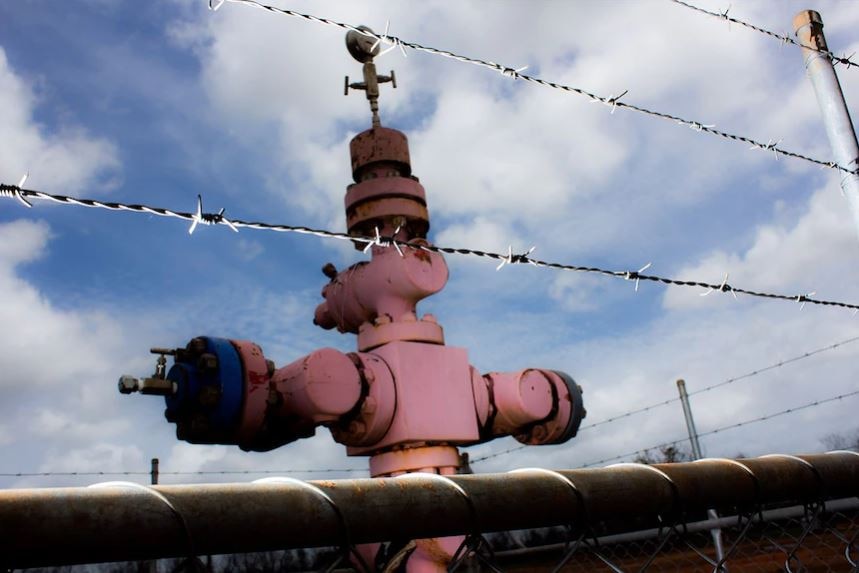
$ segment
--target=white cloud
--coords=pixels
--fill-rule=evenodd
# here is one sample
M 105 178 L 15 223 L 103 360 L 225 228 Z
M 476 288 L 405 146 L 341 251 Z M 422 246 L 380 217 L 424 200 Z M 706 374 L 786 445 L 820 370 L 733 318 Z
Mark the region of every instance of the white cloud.
M 0 157 L 0 180 L 17 182 L 24 173 L 30 172 L 29 185 L 47 190 L 60 189 L 64 192 L 73 192 L 93 183 L 97 183 L 102 191 L 116 184 L 116 177 L 120 165 L 117 150 L 113 144 L 102 138 L 93 137 L 79 126 L 68 125 L 50 130 L 34 120 L 34 112 L 39 100 L 30 85 L 15 73 L 11 67 L 2 46 L 0 46 L 0 82 L 4 87 L 0 94 L 0 140 L 6 142 L 3 153 Z
M 33 414 L 30 424 L 30 431 L 36 436 L 54 441 L 64 441 L 71 440 L 83 443 L 101 441 L 107 436 L 115 436 L 125 432 L 133 426 L 128 418 L 103 418 L 95 421 L 81 420 L 79 415 L 72 414 L 54 409 L 42 408 Z M 110 390 L 108 386 L 103 390 Z
M 816 292 L 815 298 L 828 299 L 849 298 L 859 277 L 852 265 L 844 265 L 845 256 L 856 251 L 856 230 L 845 199 L 830 184 L 814 193 L 809 200 L 807 208 L 795 224 L 766 223 L 758 227 L 751 243 L 743 252 L 729 252 L 718 250 L 704 256 L 700 260 L 674 273 L 679 279 L 695 278 L 718 284 L 725 273 L 730 273 L 729 282 L 745 288 L 794 295 Z M 665 308 L 669 309 L 710 307 L 715 302 L 692 289 L 667 289 L 664 299 Z
M 43 472 L 89 472 L 112 471 L 138 471 L 142 468 L 149 466 L 144 454 L 136 445 L 121 445 L 105 443 L 96 443 L 88 446 L 68 450 L 46 459 L 38 469 Z
M 228 454 L 232 448 L 217 445 L 211 446 L 189 444 L 184 442 L 180 442 L 172 446 L 170 454 L 166 460 L 165 466 L 169 467 L 172 471 L 193 472 L 202 470 L 211 462 L 221 462 Z
M 584 312 L 596 310 L 600 306 L 605 304 L 605 281 L 603 277 L 573 273 L 563 273 L 554 277 L 549 288 L 549 293 L 553 300 L 561 304 L 567 312 Z M 602 293 L 601 297 L 598 293 Z
M 735 285 L 852 298 L 855 235 L 835 186 L 815 192 L 823 175 L 808 167 L 662 121 L 589 103 L 586 98 L 513 81 L 488 71 L 417 53 L 403 60 L 396 49 L 380 61 L 380 70 L 396 68 L 401 87 L 382 93 L 383 122 L 409 122 L 414 168 L 426 187 L 438 243 L 520 253 L 535 244 L 542 259 L 608 265 L 655 260 L 654 272 L 719 282 L 728 270 Z M 161 308 L 70 309 L 51 300 L 20 269 L 47 253 L 52 230 L 45 223 L 20 221 L 0 226 L 0 317 L 7 327 L 0 335 L 3 399 L 15 424 L 66 448 L 38 446 L 28 434 L 0 426 L 0 438 L 33 445 L 32 464 L 48 468 L 147 469 L 149 456 L 161 454 L 164 470 L 365 467 L 366 459 L 348 459 L 326 433 L 266 454 L 246 454 L 233 447 L 177 444 L 154 399 L 119 403 L 112 383 L 120 372 L 146 373 L 152 365 L 144 350 L 156 334 L 179 343 L 199 332 L 256 339 L 279 364 L 331 341 L 351 349 L 354 340 L 314 330 L 309 317 L 319 297 L 292 266 L 274 288 L 202 287 L 192 300 L 155 301 Z M 449 343 L 465 345 L 483 370 L 544 366 L 566 370 L 583 385 L 591 422 L 675 395 L 675 378 L 686 377 L 690 391 L 851 335 L 852 322 L 828 311 L 727 296 L 646 284 L 635 294 L 632 284 L 601 277 L 521 267 L 492 271 L 496 263 L 451 257 L 451 285 L 429 305 L 445 326 Z M 789 147 L 829 156 L 797 54 L 790 73 L 770 41 L 663 3 L 506 5 L 490 12 L 478 3 L 365 4 L 314 3 L 314 12 L 349 22 L 366 21 L 380 29 L 389 16 L 396 35 L 513 65 L 530 64 L 529 72 L 606 95 L 631 90 L 623 99 L 758 137 L 784 137 Z M 271 161 L 260 180 L 291 207 L 290 222 L 314 221 L 334 229 L 343 227 L 342 196 L 349 181 L 348 131 L 368 126 L 367 104 L 361 94 L 342 97 L 342 75 L 360 73 L 343 48 L 342 32 L 229 4 L 217 13 L 187 11 L 185 21 L 172 24 L 172 38 L 197 56 L 212 118 L 228 134 Z M 15 181 L 38 157 L 48 157 L 55 170 L 42 182 L 77 187 L 116 167 L 116 149 L 74 127 L 58 130 L 35 123 L 36 93 L 15 73 L 0 59 L 0 77 L 10 87 L 0 95 L 0 137 L 11 133 L 22 145 L 0 158 L 0 176 Z M 850 388 L 853 347 L 692 399 L 701 432 Z M 476 469 L 503 469 L 512 465 L 571 466 L 683 436 L 682 416 L 675 404 L 620 424 L 584 433 L 571 444 L 551 449 L 532 448 Z M 704 441 L 711 455 L 813 449 L 818 436 L 853 422 L 850 405 L 837 403 Z M 263 243 L 240 236 L 231 255 L 262 263 Z M 766 20 L 774 4 L 742 6 L 751 20 Z M 176 476 L 174 482 L 219 479 L 211 476 Z M 785 429 L 800 422 L 809 426 L 800 436 Z M 480 446 L 496 451 L 504 442 Z M 847 93 L 859 93 L 848 78 Z M 760 207 L 771 201 L 785 208 Z
M 262 244 L 258 241 L 241 238 L 236 243 L 236 247 L 240 257 L 241 258 L 246 261 L 250 261 L 258 258 L 265 250 Z
M 6 367 L 0 387 L 15 388 L 62 385 L 64 380 L 91 378 L 95 372 L 100 374 L 104 355 L 113 352 L 118 355 L 122 344 L 117 323 L 98 312 L 72 312 L 58 309 L 35 288 L 15 274 L 18 265 L 38 258 L 44 251 L 50 232 L 47 224 L 25 220 L 0 225 L 0 237 L 4 246 L 0 250 L 0 293 L 4 294 L 0 300 L 0 323 L 8 326 L 0 331 L 0 360 Z M 33 356 L 51 357 L 51 360 L 34 360 Z

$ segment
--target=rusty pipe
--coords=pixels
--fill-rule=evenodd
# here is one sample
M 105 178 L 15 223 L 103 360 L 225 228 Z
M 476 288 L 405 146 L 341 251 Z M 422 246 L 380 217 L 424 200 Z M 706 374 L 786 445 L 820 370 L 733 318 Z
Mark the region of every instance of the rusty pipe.
M 739 460 L 701 460 L 696 462 L 650 466 L 621 464 L 605 468 L 558 471 L 532 469 L 500 474 L 449 476 L 415 474 L 394 478 L 302 482 L 286 478 L 246 484 L 214 484 L 147 487 L 135 484 L 106 484 L 100 487 L 11 490 L 0 491 L 0 565 L 15 568 L 144 559 L 175 556 L 261 551 L 305 547 L 337 546 L 400 539 L 414 539 L 611 520 L 640 526 L 640 518 L 678 517 L 712 508 L 750 510 L 767 503 L 784 504 L 859 496 L 859 454 L 846 451 L 804 456 L 771 456 Z

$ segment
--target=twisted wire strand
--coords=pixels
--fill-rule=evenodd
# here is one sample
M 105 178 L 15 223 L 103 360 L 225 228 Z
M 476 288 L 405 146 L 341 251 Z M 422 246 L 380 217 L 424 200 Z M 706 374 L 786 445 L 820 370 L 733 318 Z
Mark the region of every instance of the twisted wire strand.
M 699 394 L 760 375 L 764 373 L 816 355 L 854 342 L 859 341 L 859 335 L 819 348 L 792 357 L 726 380 L 687 393 L 688 396 Z M 588 430 L 603 425 L 611 423 L 679 401 L 679 396 L 677 396 L 618 414 L 581 427 L 578 432 Z M 471 459 L 469 463 L 477 463 L 518 451 L 529 446 L 522 444 L 507 449 Z
M 811 402 L 766 415 L 723 426 L 698 434 L 700 438 L 740 427 L 761 422 L 784 415 L 851 397 L 859 394 L 859 389 L 855 391 Z M 162 471 L 158 475 L 217 475 L 250 474 L 317 473 L 350 472 L 364 472 L 364 469 L 350 468 L 333 469 L 333 468 L 317 470 L 212 470 L 190 471 Z M 80 472 L 20 472 L 0 473 L 0 477 L 91 476 L 136 475 L 150 475 L 150 471 L 105 471 L 91 472 L 84 471 Z M 621 459 L 650 450 L 678 444 L 689 438 L 683 437 L 626 453 L 584 464 L 580 467 L 589 467 Z M 472 459 L 471 464 L 527 447 L 524 445 L 480 458 Z
M 851 174 L 859 174 L 859 168 L 851 169 L 832 161 L 824 161 L 803 154 L 778 147 L 778 142 L 763 143 L 752 138 L 719 130 L 711 125 L 663 112 L 652 110 L 620 100 L 626 93 L 616 96 L 601 96 L 583 89 L 536 77 L 521 72 L 522 68 L 516 69 L 491 61 L 459 54 L 446 50 L 407 41 L 389 34 L 378 34 L 368 30 L 362 30 L 354 25 L 261 3 L 254 0 L 220 0 L 219 5 L 228 2 L 252 7 L 273 13 L 297 18 L 312 22 L 336 27 L 355 32 L 374 39 L 381 43 L 435 55 L 493 70 L 507 77 L 515 80 L 520 79 L 527 82 L 570 93 L 574 93 L 588 98 L 592 101 L 603 103 L 612 109 L 621 108 L 684 125 L 699 133 L 704 132 L 726 139 L 751 145 L 753 149 L 769 150 L 778 155 L 802 160 L 827 168 L 834 169 Z
M 842 64 L 849 68 L 859 67 L 859 64 L 855 63 L 848 57 L 841 57 L 828 50 L 805 45 L 785 34 L 780 34 L 730 16 L 728 16 L 728 11 L 722 12 L 713 12 L 686 2 L 682 0 L 668 0 L 676 4 L 688 8 L 699 13 L 705 14 L 730 23 L 736 24 L 763 34 L 773 38 L 784 44 L 790 44 L 817 52 L 830 58 L 836 63 Z
M 704 437 L 740 427 L 765 421 L 778 417 L 803 410 L 815 407 L 828 403 L 859 395 L 859 389 L 851 392 L 842 394 L 828 398 L 817 400 L 773 413 L 749 419 L 735 423 L 723 426 L 704 432 L 698 434 L 698 437 Z M 660 449 L 664 447 L 673 446 L 683 442 L 689 439 L 687 436 L 645 448 L 640 448 L 634 451 L 587 463 L 579 467 L 583 468 L 597 465 L 601 465 L 608 462 L 619 460 L 654 449 Z
M 159 475 L 189 476 L 194 475 L 261 475 L 294 474 L 357 473 L 365 473 L 367 469 L 353 468 L 327 468 L 322 469 L 240 470 L 232 470 L 158 471 Z M 151 471 L 80 471 L 12 472 L 0 473 L 0 477 L 45 477 L 60 476 L 65 477 L 82 476 L 86 477 L 99 476 L 151 476 Z
M 383 237 L 378 234 L 374 237 L 354 236 L 341 232 L 336 232 L 300 226 L 228 219 L 222 210 L 216 213 L 190 213 L 139 204 L 127 204 L 66 196 L 25 189 L 12 185 L 0 183 L 0 197 L 14 198 L 19 200 L 36 199 L 62 204 L 119 211 L 146 213 L 158 216 L 176 218 L 192 222 L 191 232 L 198 223 L 208 225 L 225 225 L 235 231 L 239 228 L 244 228 L 280 232 L 290 232 L 332 239 L 352 241 L 372 246 L 415 249 L 433 252 L 481 257 L 501 261 L 501 265 L 528 264 L 533 266 L 568 271 L 590 273 L 633 281 L 649 281 L 668 285 L 707 289 L 724 293 L 743 294 L 755 297 L 796 302 L 802 305 L 809 304 L 849 309 L 859 312 L 859 304 L 811 298 L 813 293 L 793 295 L 766 292 L 732 286 L 725 281 L 719 284 L 696 280 L 684 280 L 645 274 L 640 271 L 603 269 L 598 267 L 574 265 L 546 261 L 530 257 L 529 252 L 524 254 L 504 254 L 469 248 L 458 248 L 405 242 L 388 237 Z

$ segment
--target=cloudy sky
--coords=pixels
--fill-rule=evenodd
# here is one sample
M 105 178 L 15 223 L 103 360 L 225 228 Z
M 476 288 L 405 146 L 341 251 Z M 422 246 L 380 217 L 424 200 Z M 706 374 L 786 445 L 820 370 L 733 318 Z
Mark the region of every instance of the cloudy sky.
M 626 270 L 652 263 L 652 274 L 720 283 L 727 272 L 734 286 L 859 303 L 859 241 L 834 171 L 630 112 L 442 58 L 393 50 L 378 60 L 380 70 L 396 69 L 398 89 L 382 86 L 382 122 L 409 134 L 414 171 L 428 190 L 433 240 L 441 245 L 521 252 L 536 244 L 535 256 L 548 260 Z M 15 183 L 29 171 L 28 189 L 192 211 L 200 192 L 207 208 L 238 218 L 344 230 L 342 199 L 349 176 L 348 140 L 370 124 L 366 99 L 342 94 L 343 76 L 361 73 L 343 47 L 343 31 L 230 3 L 211 13 L 205 0 L 152 0 L 147 2 L 32 0 L 0 3 L 0 182 Z M 334 240 L 204 226 L 189 237 L 187 224 L 169 219 L 36 203 L 32 211 L 8 199 L 0 203 L 0 472 L 148 471 L 150 457 L 160 457 L 163 471 L 364 469 L 366 459 L 350 459 L 326 432 L 267 454 L 179 443 L 163 417 L 161 399 L 117 394 L 119 374 L 149 375 L 154 364 L 150 346 L 180 346 L 197 334 L 254 340 L 281 366 L 320 346 L 353 350 L 353 338 L 315 328 L 311 321 L 325 277 L 318 271 L 327 260 L 344 267 L 362 256 Z M 449 286 L 420 308 L 440 318 L 448 344 L 467 347 L 473 364 L 482 371 L 543 367 L 568 371 L 584 388 L 589 424 L 676 395 L 675 379 L 684 378 L 692 391 L 858 335 L 859 319 L 848 311 L 677 288 L 571 273 L 521 266 L 496 270 L 494 261 L 451 256 Z M 527 73 L 608 96 L 626 92 L 623 101 L 695 120 L 828 161 L 831 154 L 798 49 L 663 0 L 560 2 L 275 2 L 279 6 L 390 31 L 404 39 L 517 67 L 528 65 Z M 702 432 L 855 390 L 859 341 L 692 398 L 697 425 Z M 677 402 L 588 431 L 563 446 L 524 449 L 475 464 L 476 471 L 500 471 L 523 466 L 570 468 L 684 437 L 686 427 Z M 859 427 L 856 396 L 703 438 L 706 455 L 820 452 L 822 436 Z M 852 1 L 818 1 L 830 47 L 839 54 L 859 51 L 859 6 Z M 805 1 L 733 2 L 730 15 L 784 33 Z M 98 477 L 0 477 L 1 487 L 86 484 Z M 837 68 L 849 103 L 859 102 L 859 70 Z M 248 476 L 164 475 L 163 483 L 242 479 Z M 469 449 L 480 458 L 517 445 L 509 438 Z M 727 2 L 698 0 L 701 7 L 724 12 Z

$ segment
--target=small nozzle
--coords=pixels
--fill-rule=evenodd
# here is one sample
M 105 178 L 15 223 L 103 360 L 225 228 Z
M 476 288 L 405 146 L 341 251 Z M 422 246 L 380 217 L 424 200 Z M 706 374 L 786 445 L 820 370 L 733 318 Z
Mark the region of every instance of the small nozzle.
M 118 385 L 118 389 L 120 393 L 125 394 L 129 394 L 137 392 L 140 390 L 140 385 L 138 379 L 132 376 L 128 375 L 124 375 L 119 378 Z

